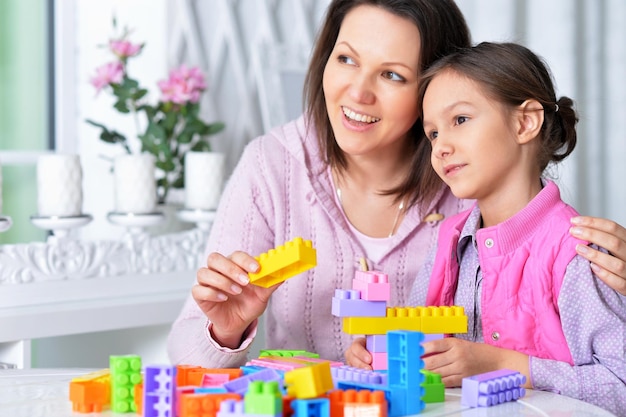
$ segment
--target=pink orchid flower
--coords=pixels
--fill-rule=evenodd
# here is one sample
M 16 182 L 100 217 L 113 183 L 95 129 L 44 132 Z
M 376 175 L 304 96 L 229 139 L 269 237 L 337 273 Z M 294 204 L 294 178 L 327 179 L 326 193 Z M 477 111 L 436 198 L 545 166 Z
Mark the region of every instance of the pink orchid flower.
M 179 67 L 172 70 L 169 75 L 169 79 L 158 82 L 158 85 L 162 93 L 161 101 L 166 102 L 171 102 L 177 104 L 196 103 L 199 101 L 202 91 L 206 90 L 206 85 L 204 76 L 198 67 L 188 68 L 184 64 Z
M 96 88 L 98 94 L 102 89 L 111 84 L 118 84 L 122 82 L 124 75 L 124 67 L 122 63 L 118 61 L 114 61 L 106 64 L 96 69 L 96 75 L 90 81 L 92 85 Z
M 143 47 L 143 44 L 132 44 L 131 42 L 123 40 L 112 40 L 109 45 L 112 52 L 121 59 L 131 57 L 136 55 L 140 52 Z

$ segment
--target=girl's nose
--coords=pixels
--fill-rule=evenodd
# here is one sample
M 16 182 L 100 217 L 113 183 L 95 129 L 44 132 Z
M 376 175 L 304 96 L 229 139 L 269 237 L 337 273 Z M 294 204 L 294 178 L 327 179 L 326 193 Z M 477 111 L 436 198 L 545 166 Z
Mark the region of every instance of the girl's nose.
M 453 152 L 453 148 L 450 143 L 450 142 L 446 140 L 445 136 L 439 132 L 436 140 L 432 144 L 432 153 L 439 159 L 443 159 L 449 156 Z

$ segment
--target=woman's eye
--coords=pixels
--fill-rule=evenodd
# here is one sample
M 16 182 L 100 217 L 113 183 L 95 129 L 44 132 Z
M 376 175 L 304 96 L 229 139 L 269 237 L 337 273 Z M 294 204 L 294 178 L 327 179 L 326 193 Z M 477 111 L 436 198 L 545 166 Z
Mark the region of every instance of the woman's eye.
M 340 55 L 338 58 L 338 60 L 339 62 L 351 65 L 355 65 L 355 63 L 353 59 L 349 57 L 344 55 Z
M 465 123 L 469 118 L 465 116 L 457 116 L 456 119 L 456 124 L 459 125 Z
M 386 71 L 382 73 L 382 76 L 387 79 L 394 81 L 405 81 L 405 78 L 395 72 L 391 71 Z

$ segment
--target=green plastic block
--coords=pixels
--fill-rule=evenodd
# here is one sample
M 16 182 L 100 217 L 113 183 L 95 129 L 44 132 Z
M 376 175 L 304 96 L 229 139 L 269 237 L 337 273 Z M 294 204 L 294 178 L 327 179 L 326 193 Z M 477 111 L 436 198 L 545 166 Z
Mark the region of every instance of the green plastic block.
M 445 389 L 444 385 L 441 380 L 441 375 L 423 369 L 420 371 L 424 376 L 424 382 L 420 385 L 424 390 L 424 394 L 422 397 L 422 401 L 425 403 L 433 403 L 444 402 L 445 398 Z
M 123 355 L 119 356 L 113 355 L 110 358 L 111 403 L 111 410 L 115 412 L 122 413 L 135 412 L 136 410 L 134 395 L 134 386 L 142 382 L 141 371 L 142 367 L 141 358 L 137 355 Z
M 245 414 L 250 414 L 270 416 L 282 415 L 283 409 L 283 405 L 282 394 L 279 389 L 278 381 L 263 382 L 265 381 L 253 381 L 250 384 L 244 398 L 244 406 Z

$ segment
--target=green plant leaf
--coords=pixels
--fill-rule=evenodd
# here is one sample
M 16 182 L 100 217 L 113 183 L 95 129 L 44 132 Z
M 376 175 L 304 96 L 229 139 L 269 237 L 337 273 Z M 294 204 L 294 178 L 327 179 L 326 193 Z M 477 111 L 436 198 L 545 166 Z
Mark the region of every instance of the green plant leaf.
M 155 165 L 157 168 L 165 172 L 171 172 L 175 170 L 176 166 L 172 160 L 168 159 L 169 160 L 161 161 L 157 161 Z
M 197 142 L 190 148 L 191 151 L 198 152 L 209 152 L 211 151 L 211 147 L 209 143 L 205 140 L 201 140 Z
M 126 100 L 122 99 L 120 99 L 114 104 L 114 108 L 120 112 L 123 113 L 128 113 L 131 111 L 130 110 L 127 105 Z
M 220 132 L 225 128 L 225 124 L 222 122 L 216 122 L 206 125 L 207 129 L 201 134 L 205 135 L 212 135 Z

